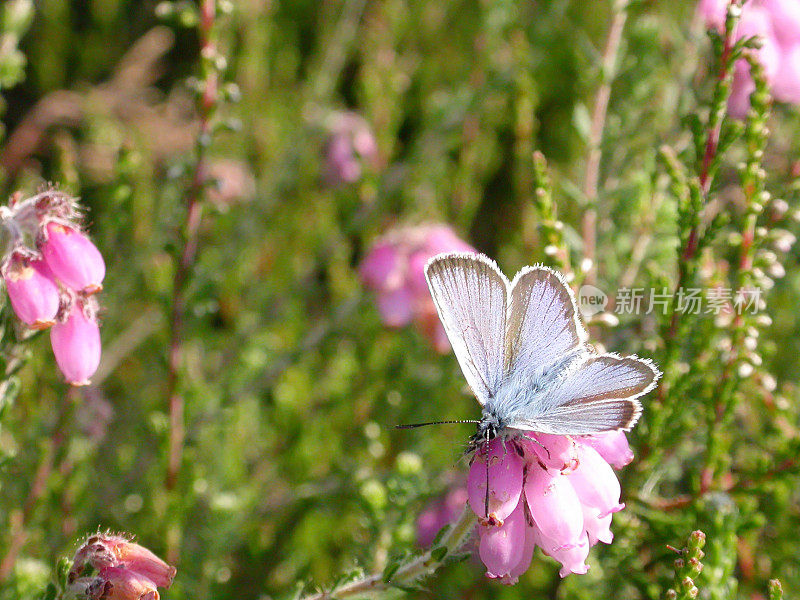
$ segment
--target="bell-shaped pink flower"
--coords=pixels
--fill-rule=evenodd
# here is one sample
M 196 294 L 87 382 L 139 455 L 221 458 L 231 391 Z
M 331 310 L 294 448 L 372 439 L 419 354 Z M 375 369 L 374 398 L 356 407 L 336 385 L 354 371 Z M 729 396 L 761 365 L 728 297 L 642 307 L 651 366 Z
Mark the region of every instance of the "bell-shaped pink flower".
M 536 465 L 531 465 L 528 470 L 525 483 L 525 495 L 531 516 L 543 537 L 550 539 L 560 547 L 568 547 L 578 543 L 584 531 L 583 512 L 576 490 L 571 486 L 571 475 L 554 474 Z
M 579 466 L 567 476 L 582 505 L 590 507 L 597 510 L 597 515 L 601 517 L 620 510 L 625 507 L 619 501 L 621 491 L 618 479 L 612 468 L 593 448 L 583 445 L 578 445 L 578 452 Z
M 501 578 L 501 582 L 508 585 L 512 585 L 516 583 L 521 575 L 529 568 L 531 563 L 536 546 L 536 533 L 533 527 L 526 526 L 525 531 L 525 539 L 522 556 L 516 567 L 512 568 L 507 576 Z
M 165 562 L 148 549 L 140 545 L 130 541 L 120 536 L 109 536 L 109 542 L 110 546 L 117 559 L 117 563 L 129 570 L 146 577 L 159 587 L 169 587 L 172 583 L 177 570 Z
M 610 529 L 612 518 L 612 512 L 600 517 L 600 510 L 583 504 L 584 527 L 588 536 L 589 545 L 593 546 L 598 542 L 609 544 L 613 541 L 613 534 Z
M 457 518 L 467 501 L 468 497 L 466 488 L 460 486 L 454 488 L 447 493 L 444 498 L 436 501 L 422 511 L 416 520 L 417 542 L 420 547 L 429 547 L 440 530 Z
M 90 294 L 100 291 L 105 274 L 105 264 L 99 251 L 93 243 L 84 235 L 75 229 L 52 222 L 46 225 L 46 237 L 40 248 L 46 262 L 53 274 L 63 283 L 74 290 Z
M 337 185 L 356 182 L 361 176 L 363 163 L 375 166 L 378 161 L 378 147 L 371 129 L 365 120 L 354 112 L 343 112 L 332 115 L 330 123 L 330 136 L 326 145 L 325 158 L 326 180 L 331 185 Z
M 800 104 L 800 42 L 795 42 L 783 49 L 783 59 L 781 61 L 772 85 L 772 91 L 775 97 L 785 102 L 796 104 Z
M 101 346 L 99 327 L 96 318 L 87 316 L 80 302 L 75 302 L 66 320 L 53 325 L 50 332 L 52 349 L 59 368 L 69 383 L 76 386 L 88 385 L 100 362 Z
M 504 442 L 499 438 L 495 438 L 476 452 L 467 480 L 467 489 L 470 508 L 480 517 L 485 517 L 491 523 L 501 523 L 518 507 L 523 485 L 524 460 L 517 452 L 513 442 Z M 488 465 L 489 499 L 488 506 L 489 511 L 486 515 L 487 459 Z
M 582 535 L 575 544 L 568 547 L 559 544 L 557 540 L 553 540 L 546 537 L 539 532 L 537 538 L 537 544 L 541 546 L 544 552 L 562 564 L 559 574 L 562 578 L 571 573 L 578 574 L 585 574 L 589 568 L 585 562 L 588 556 L 590 545 L 586 534 Z
M 3 273 L 5 283 L 14 312 L 20 320 L 33 329 L 46 329 L 54 324 L 59 307 L 59 290 L 46 265 L 41 260 L 32 260 L 15 253 L 10 259 Z
M 793 44 L 800 43 L 800 4 L 795 0 L 759 0 L 764 9 L 771 17 L 771 21 L 774 32 L 778 42 L 783 46 L 789 46 Z
M 459 239 L 451 229 L 444 225 L 425 225 L 423 226 L 398 228 L 388 233 L 375 243 L 361 264 L 359 271 L 364 284 L 376 293 L 378 309 L 385 325 L 392 327 L 403 326 L 412 321 L 416 322 L 423 334 L 430 339 L 437 351 L 446 353 L 450 348 L 425 281 L 424 267 L 431 257 L 444 252 L 474 252 L 473 248 Z
M 763 67 L 765 76 L 774 97 L 780 101 L 800 103 L 800 67 L 797 62 L 800 42 L 800 4 L 795 0 L 751 0 L 743 4 L 736 34 L 736 40 L 756 36 L 760 38 L 761 47 L 754 52 Z M 750 103 L 749 98 L 755 88 L 747 61 L 741 58 L 735 65 L 728 111 L 735 118 L 744 118 L 749 110 Z M 709 27 L 723 32 L 729 0 L 700 0 L 697 11 Z
M 479 553 L 480 557 L 487 569 L 487 576 L 494 578 L 509 577 L 524 558 L 526 538 L 526 523 L 523 502 L 520 500 L 516 507 L 500 526 L 483 525 L 479 529 L 480 538 Z
M 412 293 L 409 289 L 402 287 L 379 295 L 376 299 L 376 304 L 384 324 L 390 327 L 400 327 L 408 324 L 413 320 L 414 314 L 414 297 Z
M 96 597 L 103 600 L 159 600 L 160 596 L 155 583 L 145 576 L 129 570 L 123 567 L 105 567 L 99 571 L 97 578 L 98 583 L 102 582 L 102 594 Z
M 577 454 L 574 440 L 567 436 L 529 432 L 525 432 L 526 437 L 531 439 L 524 439 L 520 442 L 528 454 L 534 456 L 538 461 L 549 469 L 560 471 L 568 471 L 574 469 L 577 465 Z
M 123 583 L 127 581 L 134 583 L 141 580 L 143 584 L 152 583 L 152 590 L 156 587 L 170 587 L 177 571 L 146 548 L 120 535 L 100 533 L 88 538 L 76 552 L 69 575 L 69 581 L 73 581 L 89 564 L 101 573 L 105 573 L 110 581 L 120 579 Z
M 617 469 L 624 467 L 633 460 L 634 455 L 628 443 L 627 438 L 624 432 L 618 430 L 588 436 L 584 436 L 577 438 L 579 442 L 594 448 L 603 459 Z

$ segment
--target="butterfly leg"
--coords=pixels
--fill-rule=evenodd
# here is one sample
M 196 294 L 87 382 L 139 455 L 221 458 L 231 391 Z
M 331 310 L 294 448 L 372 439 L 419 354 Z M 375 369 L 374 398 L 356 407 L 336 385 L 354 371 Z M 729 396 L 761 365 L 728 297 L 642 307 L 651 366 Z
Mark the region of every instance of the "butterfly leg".
M 535 438 L 534 438 L 523 433 L 520 433 L 519 436 L 520 437 L 536 444 L 542 448 L 546 452 L 548 459 L 552 459 L 550 453 L 546 446 L 545 446 Z

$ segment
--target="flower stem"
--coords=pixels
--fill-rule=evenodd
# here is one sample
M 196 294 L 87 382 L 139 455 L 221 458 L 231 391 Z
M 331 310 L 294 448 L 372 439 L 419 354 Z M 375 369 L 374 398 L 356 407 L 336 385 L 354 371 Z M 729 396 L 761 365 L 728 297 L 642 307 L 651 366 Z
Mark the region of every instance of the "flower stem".
M 406 560 L 387 577 L 385 572 L 372 574 L 344 584 L 330 591 L 323 591 L 304 597 L 303 600 L 324 600 L 348 598 L 366 595 L 379 595 L 394 588 L 408 586 L 420 579 L 432 574 L 448 560 L 456 552 L 461 548 L 471 534 L 477 519 L 469 506 L 465 505 L 461 515 L 450 525 L 438 544 L 419 555 Z
M 613 3 L 613 16 L 601 62 L 601 83 L 596 92 L 588 141 L 588 151 L 583 190 L 587 203 L 582 222 L 584 257 L 587 261 L 591 261 L 592 266 L 586 273 L 585 282 L 593 283 L 596 271 L 594 266 L 595 260 L 598 184 L 600 164 L 602 157 L 602 140 L 610 97 L 623 30 L 627 19 L 627 0 L 619 0 Z
M 165 487 L 169 493 L 176 488 L 181 468 L 185 433 L 184 414 L 184 399 L 179 388 L 179 374 L 181 367 L 184 343 L 186 302 L 186 289 L 194 264 L 198 246 L 199 229 L 202 218 L 202 198 L 205 180 L 206 153 L 211 131 L 211 119 L 217 104 L 218 72 L 212 61 L 217 51 L 213 34 L 216 12 L 216 0 L 203 0 L 200 7 L 199 29 L 201 45 L 200 55 L 203 77 L 202 91 L 198 100 L 199 125 L 195 146 L 195 162 L 191 181 L 186 192 L 186 217 L 183 234 L 183 247 L 177 262 L 173 283 L 173 290 L 169 321 L 170 334 L 167 389 L 169 417 L 168 459 Z M 168 560 L 172 563 L 177 563 L 178 541 L 169 535 Z

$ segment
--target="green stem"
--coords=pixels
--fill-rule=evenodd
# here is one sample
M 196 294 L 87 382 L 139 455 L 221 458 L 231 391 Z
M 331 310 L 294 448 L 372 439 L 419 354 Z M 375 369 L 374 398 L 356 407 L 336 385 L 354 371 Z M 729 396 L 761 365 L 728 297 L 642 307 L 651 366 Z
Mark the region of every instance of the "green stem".
M 305 597 L 301 600 L 328 600 L 380 594 L 394 588 L 409 586 L 418 580 L 432 574 L 445 563 L 447 559 L 460 549 L 472 532 L 477 519 L 470 507 L 466 505 L 458 519 L 451 524 L 439 542 L 425 552 L 402 563 L 388 578 L 382 573 L 375 573 L 345 584 L 331 591 L 322 591 Z

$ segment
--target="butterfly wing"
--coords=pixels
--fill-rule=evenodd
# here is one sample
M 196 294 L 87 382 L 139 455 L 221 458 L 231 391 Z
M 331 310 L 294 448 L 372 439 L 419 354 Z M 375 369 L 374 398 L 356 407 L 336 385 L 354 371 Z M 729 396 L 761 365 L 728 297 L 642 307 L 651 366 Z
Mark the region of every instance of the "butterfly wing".
M 528 429 L 539 432 L 563 435 L 584 435 L 619 429 L 628 431 L 635 424 L 641 414 L 641 405 L 638 398 L 654 388 L 661 373 L 651 361 L 633 356 L 622 357 L 614 354 L 588 355 L 575 362 L 551 383 L 544 392 L 518 411 L 509 422 L 508 426 L 515 429 Z
M 463 373 L 480 404 L 484 405 L 494 396 L 503 378 L 505 359 L 506 310 L 509 284 L 494 262 L 483 255 L 457 253 L 436 256 L 429 261 L 425 270 L 428 283 L 438 313 Z
M 581 350 L 588 336 L 580 321 L 573 293 L 560 274 L 544 266 L 524 267 L 512 281 L 507 319 L 506 348 L 506 373 L 517 377 L 524 371 L 527 379 L 536 380 L 545 376 L 556 367 L 563 364 L 564 359 Z

